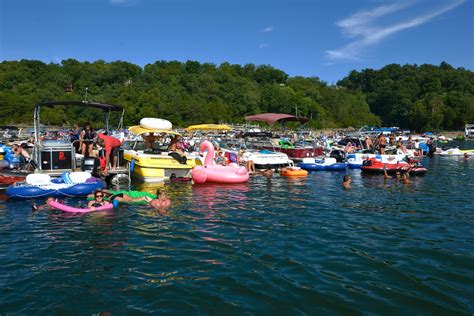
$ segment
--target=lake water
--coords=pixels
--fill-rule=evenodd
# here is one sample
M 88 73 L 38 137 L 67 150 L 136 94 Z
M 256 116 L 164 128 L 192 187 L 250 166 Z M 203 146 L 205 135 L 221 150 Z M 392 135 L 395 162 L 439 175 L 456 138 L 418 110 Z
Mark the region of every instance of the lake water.
M 100 313 L 116 315 L 158 313 L 240 315 L 245 312 L 252 314 L 406 314 L 471 315 L 474 311 L 474 211 L 473 202 L 474 157 L 469 161 L 453 158 L 424 159 L 429 171 L 425 177 L 412 177 L 413 183 L 408 185 L 378 176 L 364 176 L 357 170 L 346 171 L 354 178 L 352 190 L 343 190 L 341 186 L 342 173 L 319 172 L 302 179 L 252 177 L 250 183 L 236 186 L 172 184 L 164 186 L 174 202 L 169 214 L 162 215 L 142 207 L 121 207 L 113 212 L 82 215 L 70 215 L 52 211 L 32 213 L 29 201 L 0 202 L 0 314 L 67 314 L 88 315 Z

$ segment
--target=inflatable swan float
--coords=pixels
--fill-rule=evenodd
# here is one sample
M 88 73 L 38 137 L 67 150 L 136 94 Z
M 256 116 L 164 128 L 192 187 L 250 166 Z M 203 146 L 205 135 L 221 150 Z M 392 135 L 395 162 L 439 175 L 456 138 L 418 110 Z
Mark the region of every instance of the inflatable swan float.
M 249 176 L 247 169 L 234 163 L 231 163 L 227 166 L 217 165 L 214 161 L 214 146 L 208 141 L 203 141 L 200 146 L 200 154 L 207 150 L 207 152 L 204 163 L 204 166 L 197 166 L 192 169 L 192 177 L 195 183 L 215 182 L 220 183 L 237 183 L 248 182 Z

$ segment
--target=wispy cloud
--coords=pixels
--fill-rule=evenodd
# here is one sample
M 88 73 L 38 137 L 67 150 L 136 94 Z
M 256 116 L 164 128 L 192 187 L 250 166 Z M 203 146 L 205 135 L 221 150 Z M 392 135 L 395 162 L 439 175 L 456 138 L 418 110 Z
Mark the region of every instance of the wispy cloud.
M 463 3 L 465 0 L 453 0 L 444 6 L 412 18 L 387 26 L 376 25 L 377 19 L 389 15 L 407 8 L 412 2 L 402 1 L 388 5 L 383 5 L 370 10 L 362 11 L 358 12 L 351 16 L 336 23 L 348 37 L 356 39 L 345 46 L 337 50 L 326 50 L 326 57 L 331 60 L 359 60 L 363 52 L 370 46 L 375 45 L 389 36 L 398 32 L 421 25 L 446 12 L 453 9 Z
M 111 5 L 120 6 L 132 6 L 138 4 L 138 1 L 140 0 L 109 0 L 109 2 Z
M 268 47 L 270 46 L 266 43 L 263 43 L 259 44 L 258 48 L 261 49 L 263 49 Z
M 274 31 L 274 26 L 269 26 L 264 28 L 260 31 L 266 33 Z

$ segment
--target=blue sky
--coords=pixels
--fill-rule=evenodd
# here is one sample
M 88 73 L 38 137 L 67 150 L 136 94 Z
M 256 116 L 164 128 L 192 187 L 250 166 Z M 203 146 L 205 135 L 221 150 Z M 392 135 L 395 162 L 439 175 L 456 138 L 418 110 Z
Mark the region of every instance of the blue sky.
M 397 0 L 393 1 L 373 0 L 240 0 L 76 0 L 0 0 L 0 60 L 38 59 L 47 62 L 60 63 L 62 59 L 73 58 L 83 61 L 94 61 L 100 59 L 107 61 L 122 60 L 143 66 L 158 60 L 198 61 L 218 64 L 225 62 L 240 64 L 269 64 L 284 71 L 290 75 L 315 76 L 331 84 L 344 77 L 353 69 L 380 68 L 389 63 L 408 64 L 438 63 L 445 61 L 456 67 L 474 70 L 474 0 Z

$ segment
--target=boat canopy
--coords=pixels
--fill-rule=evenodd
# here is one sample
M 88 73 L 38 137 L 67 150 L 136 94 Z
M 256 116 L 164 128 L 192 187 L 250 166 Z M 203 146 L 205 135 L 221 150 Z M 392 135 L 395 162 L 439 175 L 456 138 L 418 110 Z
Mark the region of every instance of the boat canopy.
M 137 135 L 141 135 L 147 133 L 164 133 L 176 135 L 180 136 L 181 134 L 172 130 L 154 129 L 145 128 L 139 125 L 135 125 L 137 126 L 132 126 L 128 128 L 129 131 Z
M 123 107 L 117 105 L 102 103 L 83 101 L 64 100 L 62 101 L 45 101 L 39 102 L 35 105 L 35 109 L 39 108 L 43 106 L 52 107 L 60 105 L 63 106 L 83 106 L 97 108 L 106 111 L 116 111 L 121 112 L 123 111 Z
M 198 130 L 207 131 L 216 131 L 214 130 L 221 131 L 230 131 L 231 129 L 231 127 L 227 125 L 219 124 L 201 124 L 199 125 L 192 125 L 185 128 L 185 131 L 194 131 Z
M 55 100 L 51 101 L 41 101 L 35 104 L 34 109 L 34 121 L 35 139 L 35 143 L 38 143 L 40 140 L 40 126 L 41 128 L 40 115 L 41 107 L 68 106 L 86 107 L 90 107 L 100 109 L 105 112 L 105 120 L 106 130 L 109 131 L 109 123 L 110 115 L 112 111 L 117 112 L 121 112 L 119 123 L 117 129 L 121 129 L 123 125 L 124 108 L 120 106 L 111 104 L 94 102 L 89 101 L 67 100 Z M 41 159 L 36 160 L 41 162 Z
M 246 116 L 245 119 L 248 121 L 258 121 L 265 122 L 271 125 L 275 124 L 277 122 L 281 123 L 289 121 L 298 121 L 302 124 L 303 124 L 309 121 L 309 119 L 305 117 L 295 116 L 287 114 L 277 113 L 261 113 L 263 114 L 259 114 L 250 116 Z

